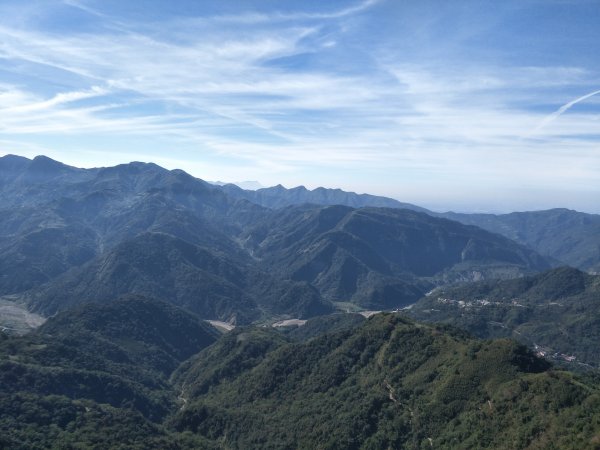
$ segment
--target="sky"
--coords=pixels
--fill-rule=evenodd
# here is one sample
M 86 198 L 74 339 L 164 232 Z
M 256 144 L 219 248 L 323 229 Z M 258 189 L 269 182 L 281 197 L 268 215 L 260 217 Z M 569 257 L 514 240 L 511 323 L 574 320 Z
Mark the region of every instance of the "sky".
M 204 180 L 236 181 L 255 180 L 264 185 L 329 187 L 387 196 L 440 211 L 503 212 L 563 207 L 600 214 L 600 0 L 514 0 L 496 1 L 396 0 L 302 1 L 280 0 L 149 0 L 129 2 L 118 0 L 0 0 L 0 154 L 45 155 L 77 167 L 107 166 L 134 161 L 154 162 L 170 169 L 180 168 Z

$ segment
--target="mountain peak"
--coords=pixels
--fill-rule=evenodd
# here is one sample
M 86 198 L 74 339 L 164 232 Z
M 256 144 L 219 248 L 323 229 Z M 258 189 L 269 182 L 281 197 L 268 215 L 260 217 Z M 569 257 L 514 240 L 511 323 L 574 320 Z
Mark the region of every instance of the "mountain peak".
M 345 205 L 355 208 L 359 208 L 368 206 L 393 208 L 400 209 L 409 209 L 427 213 L 430 212 L 424 208 L 410 204 L 401 202 L 391 198 L 344 191 L 338 188 L 334 189 L 319 187 L 311 190 L 302 185 L 288 189 L 279 183 L 278 185 L 253 191 L 243 190 L 235 190 L 230 187 L 226 187 L 228 193 L 239 198 L 243 198 L 259 205 L 270 208 L 281 208 L 293 205 L 305 204 L 324 205 Z
M 84 169 L 79 169 L 65 164 L 43 155 L 38 155 L 32 161 L 27 160 L 28 164 L 22 167 L 24 171 L 23 175 L 28 182 L 45 182 L 51 179 L 70 173 L 80 173 L 84 172 Z
M 11 154 L 7 154 L 1 157 L 0 156 L 0 161 L 5 162 L 20 162 L 24 163 L 32 161 L 31 160 L 25 157 L 17 155 Z
M 138 173 L 148 170 L 155 171 L 165 171 L 167 170 L 153 163 L 149 163 L 137 161 L 133 161 L 131 162 L 117 165 L 117 166 L 105 168 L 108 170 L 114 170 L 123 172 Z
M 31 162 L 29 166 L 29 171 L 52 173 L 61 172 L 67 169 L 76 169 L 74 168 L 48 157 L 44 155 L 37 155 Z
M 65 164 L 64 164 L 44 155 L 38 155 L 33 158 L 32 162 L 36 162 L 38 164 L 46 164 L 60 166 L 65 166 Z
M 7 155 L 0 157 L 0 170 L 10 172 L 14 175 L 15 172 L 19 172 L 23 170 L 31 163 L 30 159 L 16 155 L 8 154 Z

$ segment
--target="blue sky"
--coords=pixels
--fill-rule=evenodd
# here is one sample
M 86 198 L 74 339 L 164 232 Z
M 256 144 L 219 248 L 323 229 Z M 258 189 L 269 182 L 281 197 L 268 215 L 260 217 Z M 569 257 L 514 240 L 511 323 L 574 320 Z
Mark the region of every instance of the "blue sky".
M 600 2 L 595 0 L 419 1 L 384 0 L 344 1 L 224 0 L 123 2 L 119 0 L 0 1 L 0 154 L 45 155 L 80 167 L 105 166 L 134 160 L 152 161 L 169 168 L 181 168 L 202 179 L 230 181 L 257 180 L 264 185 L 325 186 L 389 196 L 438 210 L 501 212 L 566 207 L 600 214 Z

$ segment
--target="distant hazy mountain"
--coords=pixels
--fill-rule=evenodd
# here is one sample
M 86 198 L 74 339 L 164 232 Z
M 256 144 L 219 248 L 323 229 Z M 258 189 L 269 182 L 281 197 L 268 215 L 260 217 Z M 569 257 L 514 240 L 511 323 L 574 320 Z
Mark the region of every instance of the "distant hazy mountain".
M 105 168 L 87 169 L 80 169 L 68 166 L 41 155 L 31 160 L 25 158 L 8 155 L 0 158 L 0 189 L 3 194 L 0 198 L 0 209 L 14 207 L 23 208 L 59 205 L 68 213 L 71 208 L 75 214 L 84 214 L 84 219 L 115 215 L 123 213 L 137 203 L 153 196 L 224 226 L 235 226 L 252 218 L 252 214 L 244 206 L 260 211 L 262 207 L 234 199 L 224 193 L 221 188 L 196 178 L 180 170 L 169 171 L 154 164 L 135 162 Z
M 0 188 L 3 195 L 0 198 L 0 208 L 15 206 L 21 207 L 40 204 L 59 196 L 72 184 L 84 182 L 92 178 L 98 169 L 86 170 L 68 166 L 44 156 L 38 156 L 32 160 L 23 157 L 12 155 L 0 156 Z
M 511 280 L 471 283 L 456 287 L 441 288 L 416 303 L 410 311 L 411 316 L 423 320 L 443 322 L 463 328 L 482 338 L 501 337 L 511 337 L 540 350 L 547 356 L 563 361 L 570 356 L 576 356 L 571 364 L 586 363 L 600 368 L 600 276 L 592 276 L 572 268 L 563 267 L 532 276 Z
M 208 182 L 211 184 L 222 186 L 230 184 L 237 186 L 245 190 L 256 190 L 261 189 L 265 187 L 257 181 L 250 181 L 232 182 L 210 181 Z
M 356 208 L 365 207 L 379 207 L 402 208 L 425 212 L 428 210 L 415 205 L 400 202 L 391 198 L 343 191 L 339 189 L 329 189 L 320 187 L 310 191 L 303 186 L 287 189 L 281 185 L 252 191 L 243 189 L 233 184 L 223 185 L 223 191 L 236 198 L 243 198 L 257 204 L 271 208 L 279 208 L 292 205 L 298 205 L 307 203 L 318 205 L 343 205 Z
M 498 235 L 448 220 L 435 218 L 423 213 L 403 209 L 371 208 L 356 209 L 345 206 L 316 207 L 300 206 L 276 210 L 242 236 L 246 247 L 265 266 L 286 277 L 309 282 L 318 288 L 325 298 L 336 301 L 355 303 L 367 308 L 388 308 L 402 306 L 414 302 L 435 284 L 492 277 L 514 277 L 524 273 L 550 268 L 550 262 L 529 249 Z
M 553 209 L 544 211 L 526 212 L 518 212 L 500 215 L 484 214 L 467 214 L 445 213 L 441 216 L 467 224 L 474 225 L 493 232 L 501 234 L 509 238 L 526 245 L 543 255 L 549 256 L 577 268 L 594 272 L 600 272 L 600 215 L 583 213 L 566 209 Z

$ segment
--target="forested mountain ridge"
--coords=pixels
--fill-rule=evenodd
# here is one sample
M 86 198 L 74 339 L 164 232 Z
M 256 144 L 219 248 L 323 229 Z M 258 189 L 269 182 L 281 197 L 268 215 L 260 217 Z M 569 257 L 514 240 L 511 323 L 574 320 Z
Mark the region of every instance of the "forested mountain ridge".
M 133 163 L 107 168 L 95 169 L 79 169 L 65 165 L 42 156 L 31 159 L 11 155 L 0 157 L 0 188 L 4 194 L 0 202 L 0 209 L 9 206 L 32 204 L 39 205 L 46 203 L 50 198 L 72 197 L 79 192 L 94 191 L 94 199 L 112 194 L 152 192 L 166 194 L 179 200 L 192 196 L 197 198 L 201 191 L 210 192 L 224 204 L 237 203 L 236 211 L 241 208 L 240 200 L 247 201 L 244 214 L 234 213 L 228 218 L 245 224 L 245 218 L 254 216 L 257 204 L 269 208 L 278 208 L 306 203 L 321 205 L 344 205 L 356 208 L 367 207 L 382 207 L 410 209 L 476 226 L 505 236 L 529 247 L 541 254 L 583 270 L 598 271 L 600 262 L 600 216 L 562 209 L 504 214 L 483 214 L 435 213 L 420 207 L 385 197 L 347 192 L 336 189 L 318 188 L 310 191 L 301 186 L 290 189 L 278 186 L 256 190 L 244 190 L 234 185 L 215 186 L 192 177 L 179 170 L 168 171 L 153 164 Z M 207 210 L 212 217 L 219 215 L 214 205 Z
M 93 446 L 107 448 L 164 448 L 175 445 L 175 439 L 162 440 L 166 433 L 157 425 L 180 406 L 178 398 L 169 381 L 169 376 L 183 360 L 216 341 L 218 333 L 196 316 L 166 303 L 137 296 L 128 296 L 103 305 L 88 304 L 54 316 L 37 330 L 23 337 L 14 337 L 0 341 L 0 447 L 14 449 Z
M 343 205 L 353 207 L 381 207 L 409 209 L 479 227 L 491 232 L 500 234 L 510 239 L 527 246 L 541 254 L 583 270 L 600 272 L 600 214 L 589 214 L 562 208 L 538 211 L 515 212 L 507 214 L 483 214 L 477 213 L 433 212 L 424 208 L 385 197 L 347 192 L 336 189 L 317 188 L 313 190 L 308 190 L 302 186 L 287 189 L 280 185 L 256 190 L 244 190 L 234 185 L 224 185 L 223 190 L 237 198 L 244 198 L 258 204 L 272 208 L 279 208 L 306 203 L 321 205 Z
M 558 208 L 544 211 L 518 212 L 497 215 L 487 214 L 466 214 L 446 213 L 441 216 L 464 223 L 477 226 L 502 235 L 535 249 L 540 254 L 549 256 L 579 269 L 597 273 L 600 272 L 600 215 L 583 213 L 571 210 Z
M 409 312 L 412 317 L 422 320 L 448 323 L 467 330 L 480 338 L 510 337 L 525 343 L 546 357 L 569 362 L 571 366 L 600 367 L 600 275 L 590 275 L 573 268 L 562 267 L 535 275 L 513 280 L 487 281 L 437 289 L 414 305 Z
M 448 220 L 433 218 L 423 213 L 407 210 L 383 208 L 366 208 L 356 209 L 344 206 L 328 206 L 324 207 L 298 206 L 279 209 L 267 215 L 266 219 L 243 234 L 244 245 L 266 266 L 272 267 L 287 277 L 312 283 L 328 298 L 337 301 L 351 301 L 367 308 L 394 308 L 412 303 L 435 285 L 463 280 L 491 277 L 512 277 L 550 267 L 550 262 L 528 249 L 502 237 L 474 227 L 468 227 Z
M 134 163 L 102 169 L 75 169 L 40 156 L 31 161 L 17 157 L 21 171 L 11 171 L 10 163 L 15 157 L 0 157 L 0 172 L 6 180 L 1 186 L 0 247 L 7 259 L 0 260 L 0 294 L 14 293 L 36 286 L 73 267 L 78 266 L 118 244 L 143 232 L 154 231 L 166 232 L 237 258 L 247 257 L 229 235 L 239 231 L 240 222 L 252 219 L 253 212 L 262 208 L 244 201 L 233 200 L 210 185 L 179 171 L 168 171 L 152 164 Z M 39 176 L 38 160 L 44 162 L 44 167 L 50 166 L 50 175 Z M 36 177 L 28 176 L 34 166 Z M 57 165 L 60 175 L 52 176 Z
M 165 300 L 210 319 L 218 319 L 234 323 L 249 323 L 264 317 L 290 314 L 300 319 L 333 311 L 331 304 L 323 300 L 318 291 L 307 283 L 279 279 L 246 263 L 242 263 L 168 234 L 155 232 L 141 234 L 118 245 L 113 249 L 79 268 L 74 269 L 49 283 L 24 294 L 23 299 L 35 310 L 47 315 L 83 302 L 102 301 L 130 293 L 156 297 Z
M 275 335 L 269 351 L 269 333 L 239 330 L 227 336 L 229 343 L 221 348 L 218 343 L 200 353 L 189 368 L 183 365 L 175 380 L 182 385 L 186 405 L 171 421 L 176 430 L 189 431 L 218 441 L 228 448 L 519 448 L 594 448 L 600 435 L 600 401 L 597 388 L 566 373 L 550 370 L 547 362 L 537 358 L 524 347 L 508 340 L 478 341 L 446 328 L 422 326 L 393 315 L 380 314 L 372 317 L 357 328 L 326 335 L 298 344 L 280 343 Z M 221 360 L 232 351 L 232 345 L 245 363 L 220 367 L 222 376 L 206 376 L 203 368 L 213 366 L 209 361 Z
M 434 286 L 454 281 L 494 277 L 511 277 L 548 268 L 553 262 L 501 237 L 454 222 L 403 209 L 302 205 L 273 210 L 228 194 L 225 188 L 212 185 L 178 170 L 167 170 L 153 164 L 135 162 L 112 167 L 93 169 L 76 169 L 42 156 L 31 159 L 9 156 L 0 158 L 1 187 L 0 214 L 0 294 L 18 300 L 47 315 L 80 302 L 110 298 L 130 292 L 162 298 L 193 310 L 204 318 L 246 323 L 271 317 L 308 317 L 332 311 L 334 301 L 378 309 L 411 304 Z M 373 198 L 359 197 L 368 203 Z

